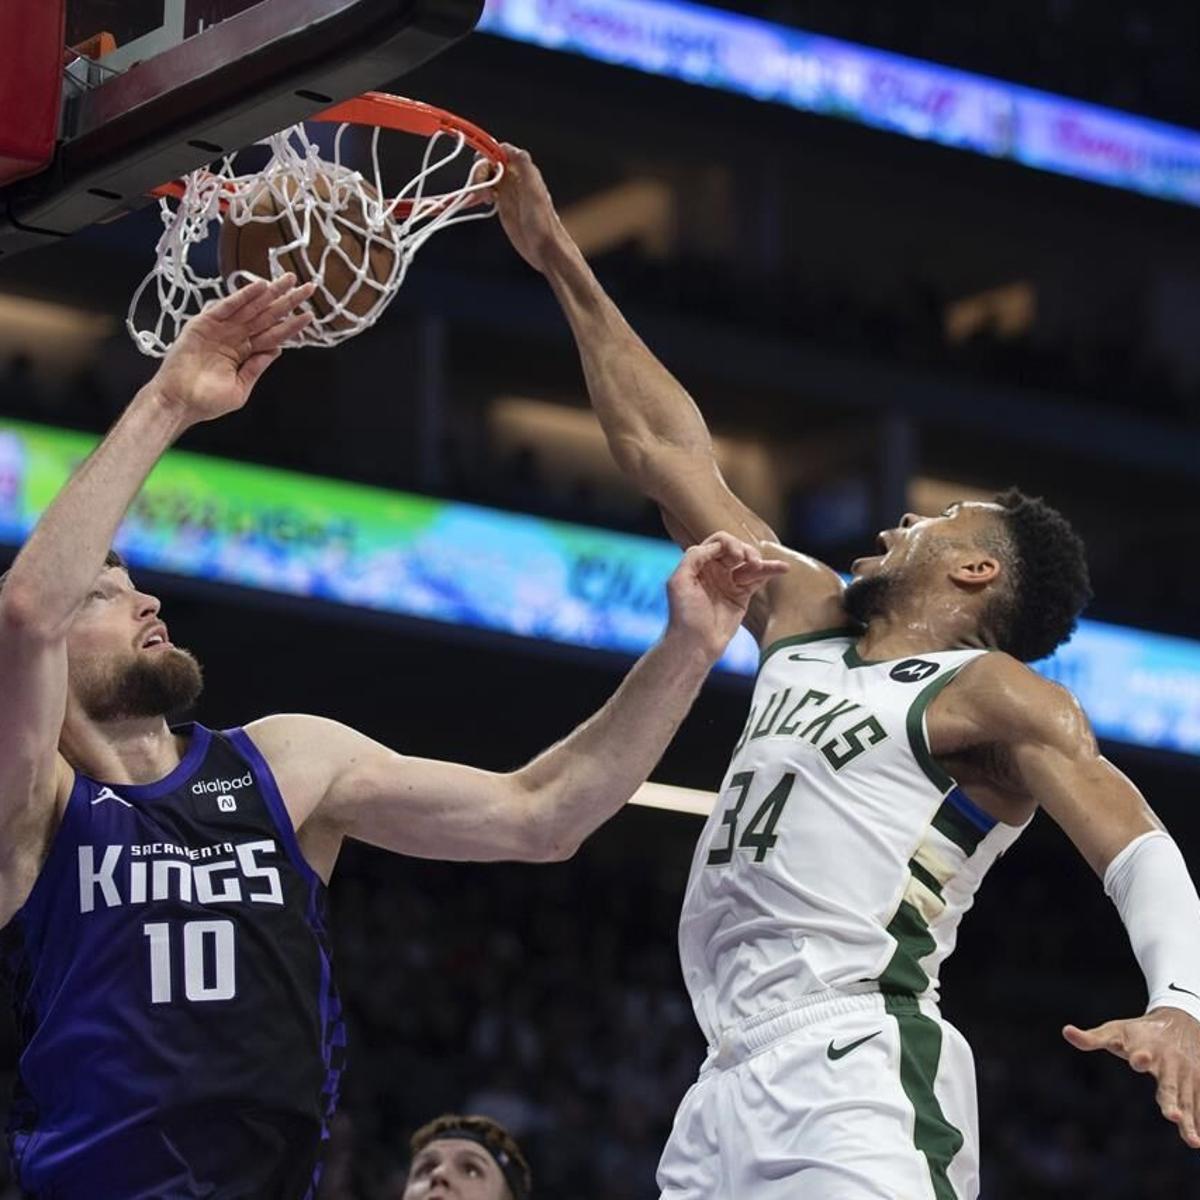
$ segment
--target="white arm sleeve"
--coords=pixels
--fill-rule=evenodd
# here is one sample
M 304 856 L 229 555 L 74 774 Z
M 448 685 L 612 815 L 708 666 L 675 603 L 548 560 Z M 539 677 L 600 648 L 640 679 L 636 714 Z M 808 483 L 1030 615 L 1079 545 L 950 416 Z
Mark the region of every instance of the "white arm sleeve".
M 1148 1009 L 1165 1006 L 1181 1009 L 1200 1021 L 1200 900 L 1176 841 L 1163 831 L 1152 831 L 1133 840 L 1111 862 L 1104 876 L 1104 889 L 1115 904 L 1128 933 L 1133 952 L 1146 979 L 1149 996 Z

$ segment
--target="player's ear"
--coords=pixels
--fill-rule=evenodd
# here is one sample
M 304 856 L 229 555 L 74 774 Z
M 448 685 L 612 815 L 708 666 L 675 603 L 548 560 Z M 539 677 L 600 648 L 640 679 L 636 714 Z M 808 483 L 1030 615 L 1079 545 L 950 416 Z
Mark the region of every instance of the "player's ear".
M 957 560 L 950 569 L 949 575 L 951 580 L 959 585 L 976 588 L 992 583 L 999 577 L 1001 569 L 1000 562 L 996 557 L 977 552 L 970 556 Z

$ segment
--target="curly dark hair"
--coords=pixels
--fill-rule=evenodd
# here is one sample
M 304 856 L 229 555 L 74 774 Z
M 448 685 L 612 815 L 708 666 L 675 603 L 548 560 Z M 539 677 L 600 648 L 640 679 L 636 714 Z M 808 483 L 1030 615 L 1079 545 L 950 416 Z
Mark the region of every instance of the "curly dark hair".
M 109 568 L 116 567 L 128 570 L 127 564 L 120 554 L 114 550 L 110 549 L 107 553 L 103 564 L 105 568 Z M 2 589 L 11 572 L 11 568 L 0 574 L 0 589 Z
M 1092 597 L 1084 543 L 1064 516 L 1039 498 L 1030 497 L 1013 487 L 994 498 L 1004 511 L 1000 518 L 1011 557 L 1011 586 L 1002 591 L 988 615 L 998 647 L 1026 663 L 1041 660 L 1072 636 L 1078 617 Z
M 410 1140 L 410 1153 L 413 1159 L 428 1145 L 444 1138 L 465 1137 L 481 1143 L 489 1152 L 500 1167 L 513 1200 L 527 1200 L 532 1190 L 532 1174 L 529 1164 L 517 1142 L 503 1126 L 489 1117 L 476 1115 L 445 1114 L 429 1122 L 414 1133 Z

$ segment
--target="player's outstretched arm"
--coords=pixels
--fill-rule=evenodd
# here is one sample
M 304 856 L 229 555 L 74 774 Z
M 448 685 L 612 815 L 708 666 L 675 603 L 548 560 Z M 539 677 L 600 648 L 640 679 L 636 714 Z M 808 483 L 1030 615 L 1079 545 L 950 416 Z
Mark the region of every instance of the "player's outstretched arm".
M 506 774 L 402 756 L 347 727 L 313 717 L 279 715 L 247 728 L 275 772 L 303 836 L 324 861 L 312 863 L 322 873 L 331 866 L 339 837 L 346 835 L 399 852 L 441 859 L 549 861 L 568 857 L 589 834 L 618 811 L 645 781 L 687 713 L 705 677 L 734 634 L 754 593 L 785 568 L 761 558 L 756 549 L 723 533 L 688 551 L 668 584 L 671 614 L 664 638 L 636 664 L 612 698 L 594 716 L 520 770 Z M 311 812 L 295 811 L 305 794 L 311 796 Z
M 1149 999 L 1145 1015 L 1113 1021 L 1086 1031 L 1069 1024 L 1062 1032 L 1071 1045 L 1083 1051 L 1105 1050 L 1127 1061 L 1134 1071 L 1153 1073 L 1157 1082 L 1157 1101 L 1164 1116 L 1178 1126 L 1181 1138 L 1191 1147 L 1200 1149 L 1200 901 L 1180 850 L 1130 780 L 1101 756 L 1087 719 L 1072 695 L 1003 656 L 988 656 L 998 661 L 988 687 L 976 689 L 985 698 L 982 721 L 1001 737 L 1002 760 L 1011 768 L 1014 784 L 1036 800 L 1063 829 L 1096 872 L 1116 906 L 1146 980 Z
M 782 625 L 771 637 L 841 624 L 841 584 L 835 572 L 815 560 L 783 549 L 771 527 L 730 490 L 717 465 L 708 428 L 691 396 L 644 344 L 600 285 L 558 217 L 542 176 L 526 151 L 507 145 L 508 167 L 495 192 L 500 219 L 515 248 L 529 264 L 546 277 L 562 307 L 578 346 L 590 396 L 616 462 L 642 492 L 658 503 L 671 536 L 686 548 L 717 530 L 727 530 L 789 565 L 790 571 L 762 591 L 751 606 L 747 624 L 760 640 L 771 617 Z
M 138 394 L 93 454 L 81 465 L 44 514 L 17 557 L 0 592 L 0 780 L 0 892 L 12 885 L 13 856 L 27 857 L 49 827 L 50 804 L 65 775 L 57 750 L 67 698 L 66 630 L 93 587 L 123 515 L 158 458 L 188 426 L 240 407 L 284 340 L 302 328 L 308 317 L 294 312 L 309 290 L 294 288 L 294 278 L 274 285 L 255 284 L 214 305 L 191 321 L 151 381 Z M 0 895 L 0 913 L 12 910 Z

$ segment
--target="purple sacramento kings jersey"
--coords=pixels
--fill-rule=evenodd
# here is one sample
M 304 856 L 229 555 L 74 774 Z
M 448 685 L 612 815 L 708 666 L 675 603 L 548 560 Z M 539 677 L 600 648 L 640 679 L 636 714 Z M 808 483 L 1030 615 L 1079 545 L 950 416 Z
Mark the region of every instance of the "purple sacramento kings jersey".
M 344 1054 L 344 1028 L 330 969 L 323 884 L 306 863 L 269 768 L 243 730 L 215 733 L 195 724 L 183 761 L 168 777 L 152 785 L 105 785 L 78 775 L 50 852 L 31 894 L 4 931 L 4 960 L 13 984 L 20 1042 L 17 1090 L 9 1130 L 14 1163 L 24 1190 L 45 1200 L 304 1200 L 314 1194 Z

